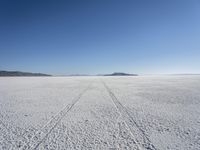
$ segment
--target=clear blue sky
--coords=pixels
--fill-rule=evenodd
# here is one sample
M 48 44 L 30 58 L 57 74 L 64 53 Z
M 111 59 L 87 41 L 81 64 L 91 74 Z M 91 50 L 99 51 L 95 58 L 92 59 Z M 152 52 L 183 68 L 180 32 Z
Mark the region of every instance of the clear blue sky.
M 200 73 L 200 0 L 97 0 L 15 0 L 0 0 L 0 70 L 15 70 L 56 74 L 71 74 L 76 73 L 87 74 L 110 73 L 116 71 L 135 73 Z

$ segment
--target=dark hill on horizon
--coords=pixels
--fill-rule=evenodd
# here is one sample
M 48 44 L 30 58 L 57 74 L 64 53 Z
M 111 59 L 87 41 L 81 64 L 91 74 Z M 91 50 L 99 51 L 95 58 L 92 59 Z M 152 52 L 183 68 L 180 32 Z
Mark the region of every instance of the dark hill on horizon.
M 19 71 L 0 71 L 0 76 L 52 76 L 48 74 L 38 73 L 23 72 Z
M 111 74 L 106 74 L 103 76 L 139 76 L 136 74 L 131 74 L 120 72 L 115 72 Z

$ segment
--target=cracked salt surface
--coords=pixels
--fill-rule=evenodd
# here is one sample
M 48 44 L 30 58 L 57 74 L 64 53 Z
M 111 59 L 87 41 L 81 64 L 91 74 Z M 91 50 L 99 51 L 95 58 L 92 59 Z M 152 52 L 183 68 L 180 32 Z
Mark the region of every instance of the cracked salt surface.
M 4 77 L 0 78 L 0 149 L 104 149 L 165 149 L 200 149 L 200 80 L 200 76 L 140 76 L 136 77 L 27 77 Z

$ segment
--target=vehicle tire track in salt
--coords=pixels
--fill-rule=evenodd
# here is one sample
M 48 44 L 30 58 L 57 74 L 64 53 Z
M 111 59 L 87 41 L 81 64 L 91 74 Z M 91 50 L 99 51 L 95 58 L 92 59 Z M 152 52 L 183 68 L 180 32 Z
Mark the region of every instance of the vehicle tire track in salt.
M 137 123 L 132 117 L 129 113 L 127 109 L 121 104 L 115 95 L 107 85 L 102 81 L 103 84 L 110 96 L 114 104 L 119 112 L 123 118 L 126 124 L 130 131 L 132 136 L 133 136 L 138 147 L 140 149 L 156 150 L 155 146 L 152 143 L 145 133 L 144 130 L 141 129 Z
M 84 93 L 88 90 L 91 85 L 90 83 L 89 86 L 84 90 L 73 100 L 71 104 L 69 104 L 66 106 L 59 112 L 50 120 L 38 131 L 36 132 L 29 142 L 24 145 L 19 149 L 23 150 L 27 150 L 25 149 L 33 150 L 38 148 L 39 146 L 46 138 L 56 127 L 66 115 L 80 99 Z

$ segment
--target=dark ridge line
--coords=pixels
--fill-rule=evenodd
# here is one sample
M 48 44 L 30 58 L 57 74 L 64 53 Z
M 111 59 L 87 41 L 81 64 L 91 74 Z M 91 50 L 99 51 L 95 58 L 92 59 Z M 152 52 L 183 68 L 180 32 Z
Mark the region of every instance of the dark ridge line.
M 25 72 L 17 71 L 2 71 L 1 69 L 0 74 L 0 76 L 3 77 L 10 77 L 21 76 L 25 76 L 29 77 L 30 75 L 30 77 L 33 76 L 52 76 L 48 74 L 38 73 Z

